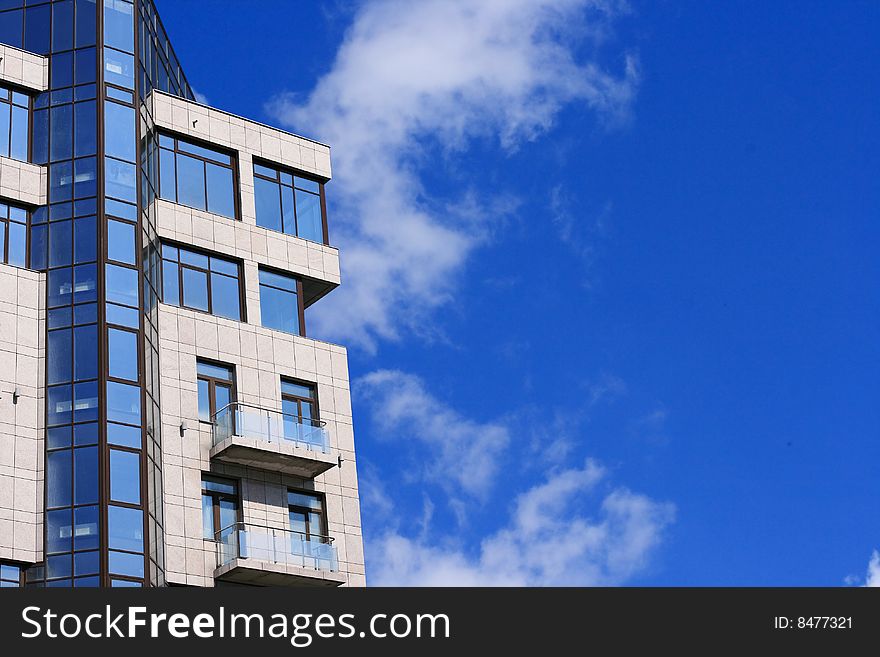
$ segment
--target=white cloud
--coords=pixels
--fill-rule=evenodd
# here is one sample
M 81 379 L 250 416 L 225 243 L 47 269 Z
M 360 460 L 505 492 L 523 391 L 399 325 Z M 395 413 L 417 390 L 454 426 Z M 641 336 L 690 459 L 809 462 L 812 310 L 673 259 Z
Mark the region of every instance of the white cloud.
M 382 557 L 370 562 L 370 584 L 382 586 L 577 586 L 621 584 L 645 568 L 675 513 L 674 505 L 656 501 L 623 488 L 616 488 L 587 510 L 605 473 L 596 462 L 589 460 L 581 467 L 551 474 L 545 482 L 528 490 L 517 498 L 507 526 L 483 539 L 477 553 L 471 554 L 455 543 L 430 544 L 423 538 L 411 539 L 392 529 L 368 545 Z
M 459 275 L 471 252 L 487 238 L 487 228 L 500 212 L 510 211 L 511 202 L 500 208 L 466 188 L 456 199 L 429 197 L 423 181 L 424 171 L 436 166 L 437 149 L 448 155 L 465 152 L 474 139 L 495 138 L 506 151 L 549 130 L 562 106 L 577 102 L 595 110 L 603 122 L 621 121 L 627 114 L 637 86 L 638 70 L 633 56 L 621 61 L 619 76 L 604 70 L 597 62 L 578 56 L 584 45 L 602 43 L 610 17 L 620 4 L 587 0 L 372 0 L 361 5 L 331 68 L 306 98 L 285 95 L 270 103 L 270 112 L 282 123 L 329 142 L 333 147 L 335 182 L 332 186 L 331 240 L 341 246 L 345 285 L 314 310 L 311 321 L 322 335 L 374 349 L 378 339 L 397 339 L 403 329 L 425 330 L 430 313 L 451 300 Z
M 872 554 L 869 564 L 865 584 L 866 587 L 880 587 L 880 552 L 875 550 Z
M 422 455 L 425 478 L 438 483 L 448 492 L 460 489 L 470 495 L 485 496 L 493 484 L 499 468 L 499 457 L 510 442 L 509 429 L 501 423 L 481 423 L 470 420 L 431 395 L 418 377 L 396 370 L 377 370 L 355 381 L 354 392 L 365 402 L 370 404 L 376 428 L 375 435 L 405 443 L 410 441 L 428 448 L 429 456 Z

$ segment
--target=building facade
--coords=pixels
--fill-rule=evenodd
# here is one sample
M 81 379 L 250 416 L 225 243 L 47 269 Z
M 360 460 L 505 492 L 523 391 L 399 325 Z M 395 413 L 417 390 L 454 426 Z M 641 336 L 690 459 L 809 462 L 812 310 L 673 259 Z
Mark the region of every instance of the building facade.
M 151 0 L 0 0 L 0 586 L 213 586 L 218 585 L 361 586 L 365 578 L 346 349 L 307 336 L 307 309 L 340 284 L 338 253 L 328 231 L 325 188 L 331 174 L 328 146 L 197 103 Z

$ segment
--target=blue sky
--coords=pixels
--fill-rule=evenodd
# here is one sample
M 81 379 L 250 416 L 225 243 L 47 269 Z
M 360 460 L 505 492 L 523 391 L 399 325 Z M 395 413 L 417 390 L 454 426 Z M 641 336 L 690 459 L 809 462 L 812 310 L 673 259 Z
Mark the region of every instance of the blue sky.
M 880 581 L 880 562 L 868 562 L 880 542 L 877 507 L 880 480 L 880 377 L 878 121 L 880 5 L 872 2 L 800 3 L 611 2 L 601 11 L 580 0 L 467 2 L 258 3 L 243 14 L 241 2 L 156 1 L 190 83 L 214 106 L 331 143 L 335 178 L 328 187 L 331 240 L 342 248 L 343 285 L 308 316 L 312 335 L 349 345 L 369 581 L 376 584 L 838 585 Z

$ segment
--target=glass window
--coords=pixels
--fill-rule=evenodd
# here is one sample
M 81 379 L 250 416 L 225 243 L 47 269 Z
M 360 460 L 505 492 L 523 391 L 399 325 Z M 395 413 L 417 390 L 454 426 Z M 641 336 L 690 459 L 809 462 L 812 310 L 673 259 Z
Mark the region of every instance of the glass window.
M 70 329 L 49 331 L 47 345 L 47 379 L 48 385 L 72 381 L 72 337 Z
M 140 504 L 140 458 L 137 453 L 119 450 L 110 449 L 110 493 L 112 501 L 134 504 Z
M 96 35 L 96 27 L 97 13 L 95 4 L 95 0 L 76 0 L 76 48 L 95 45 Z
M 107 440 L 109 444 L 135 448 L 140 448 L 142 443 L 141 428 L 112 423 L 108 423 L 107 428 Z
M 95 155 L 97 150 L 96 143 L 96 105 L 94 101 L 87 101 L 74 104 L 74 123 L 75 145 L 74 155 L 79 156 Z
M 199 360 L 197 364 L 199 420 L 208 422 L 212 421 L 217 413 L 225 408 L 233 401 L 234 379 L 234 373 L 232 367 Z
M 115 261 L 135 265 L 135 225 L 115 220 L 109 219 L 107 223 L 108 243 L 108 258 Z
M 109 372 L 110 377 L 138 381 L 138 360 L 137 333 L 114 328 L 108 328 L 108 350 Z
M 105 101 L 105 153 L 110 156 L 131 162 L 135 162 L 135 113 L 134 108 L 110 101 Z
M 37 54 L 44 55 L 49 53 L 50 39 L 50 22 L 51 18 L 49 5 L 38 5 L 26 9 L 25 30 L 24 49 Z
M 99 515 L 97 506 L 87 506 L 78 508 L 74 510 L 74 549 L 78 551 L 81 550 L 92 550 L 99 547 Z
M 73 0 L 64 0 L 53 5 L 52 48 L 53 52 L 57 52 L 69 50 L 73 48 Z
M 97 224 L 96 219 L 93 215 L 92 217 L 81 217 L 74 220 L 74 242 L 73 246 L 74 254 L 74 263 L 94 262 L 97 258 Z
M 288 491 L 288 499 L 289 521 L 291 531 L 301 535 L 310 540 L 326 541 L 326 529 L 323 500 L 319 495 L 295 491 Z
M 105 190 L 107 195 L 119 199 L 133 203 L 137 202 L 136 175 L 136 168 L 134 164 L 127 163 L 111 158 L 105 158 Z
M 14 11 L 7 11 L 0 14 L 0 42 L 19 48 L 23 46 L 22 36 L 23 34 L 23 11 L 19 9 Z
M 191 250 L 163 245 L 163 302 L 170 304 L 208 312 L 212 314 L 237 320 L 241 320 L 241 280 L 239 263 L 214 256 L 210 256 Z
M 98 356 L 97 325 L 92 324 L 73 328 L 74 338 L 74 348 L 73 352 L 74 358 L 74 381 L 80 381 L 97 378 L 98 374 L 98 368 L 97 364 Z
M 142 555 L 113 551 L 111 550 L 109 554 L 109 567 L 111 574 L 140 578 L 144 578 L 144 558 Z M 142 583 L 129 582 L 114 579 L 110 582 L 113 587 L 124 586 L 142 587 Z
M 160 150 L 159 183 L 160 197 L 171 201 L 231 218 L 236 218 L 234 171 L 233 158 L 227 154 L 177 138 L 164 135 L 159 135 Z
M 48 508 L 70 506 L 72 501 L 72 457 L 71 450 L 65 450 L 53 451 L 48 453 L 46 463 L 47 467 L 46 478 L 47 497 L 46 501 Z
M 74 450 L 74 505 L 93 504 L 98 502 L 98 447 L 86 447 Z
M 134 385 L 125 384 L 112 381 L 107 381 L 107 420 L 140 426 L 141 420 L 141 403 L 140 388 Z
M 16 588 L 21 586 L 22 569 L 17 565 L 11 564 L 0 563 L 0 588 Z
M 325 219 L 321 197 L 323 190 L 323 183 L 293 175 L 291 172 L 255 163 L 254 172 L 256 212 L 258 225 L 320 243 L 324 243 L 324 227 Z
M 127 54 L 110 48 L 104 48 L 104 59 L 105 81 L 127 89 L 134 89 L 134 58 L 131 54 Z
M 262 322 L 263 326 L 295 334 L 301 334 L 301 315 L 302 311 L 298 289 L 298 282 L 296 278 L 261 269 L 259 273 L 260 285 L 260 301 Z
M 111 264 L 107 264 L 105 269 L 106 275 L 106 297 L 108 301 L 134 307 L 138 307 L 138 270 L 126 268 Z
M 70 508 L 61 510 L 47 512 L 46 516 L 47 526 L 46 530 L 47 536 L 47 553 L 70 552 L 72 545 L 72 537 L 71 514 Z
M 238 501 L 237 486 L 234 481 L 211 477 L 203 477 L 202 487 L 203 537 L 207 539 L 215 539 L 220 532 L 227 531 L 238 522 Z
M 28 96 L 12 91 L 6 87 L 0 86 L 0 155 L 23 161 L 28 161 L 28 141 L 30 132 L 29 109 L 29 100 Z
M 20 208 L 0 203 L 0 261 L 9 264 L 20 267 L 26 266 L 27 241 L 27 212 Z
M 134 53 L 134 35 L 133 8 L 132 4 L 124 0 L 104 0 L 104 29 L 105 45 L 130 53 Z
M 127 550 L 134 552 L 143 552 L 143 511 L 129 508 L 110 505 L 108 509 L 108 523 L 109 545 L 111 549 Z M 143 557 L 139 558 L 143 561 Z

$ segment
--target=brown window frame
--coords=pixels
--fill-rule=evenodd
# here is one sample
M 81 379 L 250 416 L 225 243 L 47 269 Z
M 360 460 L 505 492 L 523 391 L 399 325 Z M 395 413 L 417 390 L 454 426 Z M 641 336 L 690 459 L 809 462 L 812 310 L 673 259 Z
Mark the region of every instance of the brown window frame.
M 199 416 L 199 422 L 212 422 L 217 412 L 222 409 L 216 408 L 216 388 L 218 384 L 229 387 L 230 391 L 230 403 L 234 403 L 237 399 L 237 393 L 235 369 L 233 365 L 201 358 L 197 358 L 196 365 L 197 363 L 197 381 L 204 381 L 208 383 L 208 396 L 210 416 L 210 420 L 204 420 Z M 224 368 L 230 370 L 230 379 L 222 379 L 210 375 L 198 373 L 199 363 L 204 363 L 212 366 Z
M 262 282 L 259 277 L 259 272 L 264 271 L 294 280 L 296 284 L 297 310 L 298 312 L 299 332 L 295 334 L 287 333 L 290 335 L 297 335 L 301 337 L 306 337 L 305 308 L 303 282 L 302 277 L 287 272 L 270 267 L 260 265 L 258 268 L 257 286 L 261 304 L 262 304 L 262 287 L 264 286 L 286 292 L 291 292 L 277 286 Z M 284 332 L 279 329 L 263 325 L 261 317 L 261 326 L 273 330 Z
M 216 317 L 243 322 L 247 322 L 243 267 L 240 260 L 224 257 L 205 250 L 165 240 L 161 240 L 159 252 L 160 258 L 161 292 L 160 299 L 165 303 L 196 312 L 206 313 Z M 212 258 L 235 264 L 237 268 L 239 315 L 238 320 L 213 313 L 212 279 L 211 274 L 215 273 L 231 278 L 228 273 L 212 270 L 210 261 Z M 207 310 L 184 305 L 184 287 L 182 270 L 187 269 L 206 274 Z M 165 300 L 164 262 L 177 264 L 178 273 L 178 288 L 177 303 Z M 182 250 L 207 257 L 209 260 L 208 269 L 182 261 L 179 254 Z M 177 249 L 177 260 L 175 261 L 165 256 L 163 248 L 165 246 Z
M 236 509 L 237 522 L 241 522 L 241 515 L 242 507 L 241 502 L 239 481 L 211 474 L 203 474 L 201 478 L 201 497 L 209 496 L 212 501 L 214 535 L 211 540 L 215 539 L 218 532 L 226 528 L 220 526 L 220 500 L 234 501 Z M 206 480 L 212 480 L 226 484 L 231 484 L 234 490 L 233 494 L 225 493 L 217 491 L 206 490 L 205 485 Z M 204 534 L 204 527 L 203 530 L 203 538 L 208 539 Z
M 241 220 L 240 181 L 239 169 L 237 152 L 222 147 L 188 135 L 184 136 L 165 130 L 157 130 L 155 138 L 157 163 L 156 174 L 156 197 L 182 206 L 239 221 Z M 178 170 L 177 158 L 181 154 L 203 162 L 204 169 L 203 181 L 204 179 L 205 208 L 198 208 L 181 203 L 179 199 Z M 232 174 L 234 216 L 230 217 L 212 212 L 208 208 L 207 163 L 230 169 Z M 163 150 L 174 154 L 174 186 L 175 196 L 174 200 L 166 199 L 161 195 L 162 186 L 161 173 L 161 154 Z M 230 157 L 229 165 L 217 160 L 213 160 L 178 147 L 181 141 Z M 173 149 L 163 145 L 161 141 L 162 136 L 174 140 Z
M 321 213 L 322 229 L 322 245 L 330 246 L 325 189 L 326 180 L 307 173 L 266 160 L 254 157 L 253 162 L 254 168 L 253 172 L 254 178 L 258 178 L 275 183 L 279 186 L 279 198 L 281 194 L 280 186 L 289 186 L 281 181 L 281 173 L 291 174 L 294 178 L 301 178 L 318 184 Z M 275 179 L 257 172 L 256 166 L 260 166 L 274 170 L 276 174 Z M 282 234 L 299 237 L 298 230 L 292 234 L 284 230 L 283 215 L 282 216 Z M 297 189 L 295 181 L 291 186 L 295 190 Z M 310 190 L 299 190 L 314 194 Z M 294 209 L 296 206 L 296 200 L 294 195 Z
M 329 537 L 326 498 L 324 494 L 319 492 L 292 488 L 287 489 L 288 494 L 293 493 L 308 496 L 318 499 L 321 505 L 321 509 L 319 513 L 321 520 L 321 525 L 320 532 L 316 533 L 312 532 L 309 514 L 315 511 L 313 509 L 293 504 L 288 501 L 288 524 L 289 522 L 289 516 L 292 511 L 304 513 L 306 520 L 306 530 L 305 535 L 308 540 L 314 536 L 320 538 L 322 542 L 330 542 Z M 294 530 L 291 527 L 291 533 L 299 533 Z
M 314 426 L 319 426 L 320 419 L 320 415 L 317 392 L 317 387 L 315 383 L 298 380 L 286 377 L 281 377 L 281 395 L 282 403 L 285 401 L 293 401 L 297 402 L 298 408 L 298 417 L 302 419 L 301 407 L 303 402 L 311 403 L 312 408 L 312 417 L 310 419 Z M 302 396 L 284 392 L 284 384 L 287 383 L 311 388 L 313 395 L 310 399 Z

